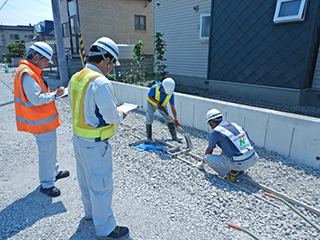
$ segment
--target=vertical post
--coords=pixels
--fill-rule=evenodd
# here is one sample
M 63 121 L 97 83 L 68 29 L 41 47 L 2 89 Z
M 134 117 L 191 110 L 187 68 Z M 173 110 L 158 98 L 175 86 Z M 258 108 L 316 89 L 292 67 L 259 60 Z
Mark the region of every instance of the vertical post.
M 57 47 L 58 59 L 60 68 L 60 72 L 59 72 L 61 84 L 63 86 L 67 86 L 69 79 L 67 72 L 67 63 L 65 51 L 65 47 L 63 37 L 61 20 L 59 4 L 59 0 L 51 0 L 54 23 L 54 25 L 55 35 Z
M 78 20 L 79 32 L 78 34 L 79 38 L 80 45 L 81 51 L 81 52 L 80 56 L 82 61 L 83 59 L 83 66 L 85 66 L 87 62 L 86 59 L 85 51 L 83 42 L 81 33 L 79 21 Z

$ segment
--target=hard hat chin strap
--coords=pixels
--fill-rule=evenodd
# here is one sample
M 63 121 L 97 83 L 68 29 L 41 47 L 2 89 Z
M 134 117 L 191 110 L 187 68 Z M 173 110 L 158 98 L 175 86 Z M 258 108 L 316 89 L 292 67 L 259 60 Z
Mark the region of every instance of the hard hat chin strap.
M 107 75 L 106 74 L 111 66 L 110 67 L 111 63 L 111 60 L 109 63 L 105 57 L 105 55 L 104 51 L 101 47 L 97 47 L 97 48 L 101 53 L 103 58 L 107 64 L 108 66 L 107 65 L 107 70 L 105 74 L 103 75 Z

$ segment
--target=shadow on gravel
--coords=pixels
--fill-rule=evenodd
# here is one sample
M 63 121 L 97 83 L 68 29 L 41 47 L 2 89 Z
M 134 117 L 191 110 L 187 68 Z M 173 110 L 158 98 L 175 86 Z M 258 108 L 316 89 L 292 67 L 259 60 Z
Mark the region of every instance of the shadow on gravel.
M 25 229 L 30 227 L 39 220 L 47 217 L 61 213 L 68 212 L 61 201 L 52 203 L 52 198 L 47 196 L 39 191 L 40 186 L 26 196 L 14 202 L 8 206 L 0 212 L 0 227 L 1 231 L 0 233 L 1 239 L 6 239 L 10 238 L 14 236 Z
M 82 218 L 75 233 L 71 236 L 69 240 L 76 240 L 93 239 L 97 239 L 95 234 L 95 230 L 94 225 L 92 220 L 87 220 L 84 218 Z M 128 237 L 123 240 L 133 240 L 132 238 Z
M 252 186 L 240 181 L 234 184 L 239 186 L 240 187 L 235 186 L 234 187 L 232 183 L 227 183 L 229 182 L 225 181 L 216 175 L 212 174 L 208 172 L 205 172 L 204 177 L 204 178 L 214 186 L 219 189 L 224 191 L 225 192 L 244 192 L 249 195 L 253 193 L 259 192 L 259 189 L 255 187 L 252 187 Z M 250 192 L 241 189 L 241 187 L 246 189 L 250 191 Z M 245 173 L 245 177 L 249 177 L 249 178 L 251 177 L 246 174 Z M 251 187 L 250 188 L 250 189 L 247 188 Z
M 75 233 L 70 237 L 70 240 L 74 240 L 91 239 L 96 239 L 95 230 L 94 225 L 92 220 L 87 220 L 84 218 L 82 218 Z

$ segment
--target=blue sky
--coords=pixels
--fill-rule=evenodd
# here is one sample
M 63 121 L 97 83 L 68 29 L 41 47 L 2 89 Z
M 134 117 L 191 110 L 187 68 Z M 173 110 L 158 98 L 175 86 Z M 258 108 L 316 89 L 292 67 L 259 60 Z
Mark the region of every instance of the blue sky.
M 29 25 L 30 22 L 33 25 L 41 21 L 46 20 L 53 20 L 51 4 L 51 0 L 8 0 L 6 4 L 3 6 L 6 0 L 0 0 L 0 8 L 3 7 L 0 11 L 0 25 Z

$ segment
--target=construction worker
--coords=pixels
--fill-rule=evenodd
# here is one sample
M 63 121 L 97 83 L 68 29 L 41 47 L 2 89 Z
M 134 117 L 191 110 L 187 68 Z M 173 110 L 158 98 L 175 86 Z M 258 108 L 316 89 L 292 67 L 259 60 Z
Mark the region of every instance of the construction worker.
M 165 78 L 162 83 L 157 81 L 150 89 L 147 97 L 148 103 L 147 102 L 146 121 L 146 125 L 147 143 L 151 143 L 151 144 L 155 143 L 152 138 L 152 124 L 154 120 L 154 114 L 156 110 L 158 110 L 167 124 L 170 133 L 172 137 L 172 140 L 180 142 L 182 139 L 177 137 L 175 125 L 180 125 L 180 124 L 177 118 L 177 115 L 174 103 L 174 95 L 175 83 L 172 78 Z M 167 104 L 170 103 L 172 112 L 176 123 L 173 123 L 166 113 L 167 111 Z
M 117 102 L 112 84 L 105 76 L 113 69 L 114 65 L 120 65 L 118 60 L 119 52 L 118 48 L 114 41 L 106 37 L 102 37 L 91 45 L 89 54 L 88 63 L 83 70 L 74 74 L 69 83 L 69 94 L 72 107 L 73 119 L 73 128 L 74 134 L 73 139 L 74 149 L 77 165 L 77 173 L 79 186 L 82 194 L 81 198 L 84 206 L 85 216 L 87 220 L 93 219 L 96 231 L 96 234 L 99 239 L 120 239 L 129 236 L 129 228 L 117 226 L 111 206 L 113 191 L 113 181 L 112 174 L 113 170 L 112 149 L 108 139 L 114 135 L 114 132 L 128 114 L 117 110 Z
M 27 60 L 22 60 L 15 75 L 14 86 L 14 91 L 16 118 L 16 122 L 18 131 L 23 131 L 31 133 L 35 136 L 39 152 L 39 175 L 41 186 L 40 191 L 52 197 L 59 196 L 61 193 L 59 189 L 54 186 L 54 182 L 59 179 L 64 178 L 69 176 L 69 171 L 60 171 L 56 157 L 57 153 L 57 149 L 56 128 L 61 125 L 61 121 L 55 103 L 56 96 L 64 94 L 64 87 L 60 87 L 51 93 L 46 82 L 41 75 L 44 68 L 48 66 L 48 63 L 52 63 L 51 59 L 53 54 L 52 48 L 46 42 L 37 42 L 30 46 L 27 52 Z
M 254 143 L 242 127 L 234 123 L 222 121 L 222 115 L 218 109 L 210 109 L 206 115 L 206 121 L 213 130 L 210 135 L 209 144 L 208 148 L 206 150 L 204 159 L 198 165 L 198 169 L 203 170 L 206 163 L 218 173 L 222 177 L 226 175 L 225 179 L 231 182 L 240 180 L 243 176 L 245 170 L 252 166 L 258 161 L 259 157 L 254 148 Z M 217 144 L 223 152 L 219 155 L 212 154 L 213 150 Z

